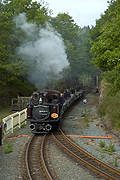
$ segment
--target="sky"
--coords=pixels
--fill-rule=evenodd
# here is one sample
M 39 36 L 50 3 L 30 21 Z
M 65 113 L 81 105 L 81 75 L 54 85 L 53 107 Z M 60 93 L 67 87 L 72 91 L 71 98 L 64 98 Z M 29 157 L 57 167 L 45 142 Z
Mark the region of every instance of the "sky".
M 96 20 L 97 19 L 99 19 L 101 14 L 103 14 L 106 9 L 107 9 L 108 5 L 107 0 L 45 0 L 49 5 L 48 7 L 53 10 L 53 15 L 51 16 L 55 16 L 59 13 L 69 13 L 70 17 L 71 15 L 75 22 L 75 23 L 81 27 L 88 26 L 88 25 L 91 26 L 91 25 L 95 26 Z

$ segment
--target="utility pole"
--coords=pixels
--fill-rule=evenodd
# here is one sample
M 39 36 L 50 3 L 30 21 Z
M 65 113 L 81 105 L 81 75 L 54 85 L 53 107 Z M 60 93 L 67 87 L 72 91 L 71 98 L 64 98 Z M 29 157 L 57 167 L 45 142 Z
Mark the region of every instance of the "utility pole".
M 99 78 L 97 74 L 96 79 L 96 86 L 98 89 L 99 83 Z

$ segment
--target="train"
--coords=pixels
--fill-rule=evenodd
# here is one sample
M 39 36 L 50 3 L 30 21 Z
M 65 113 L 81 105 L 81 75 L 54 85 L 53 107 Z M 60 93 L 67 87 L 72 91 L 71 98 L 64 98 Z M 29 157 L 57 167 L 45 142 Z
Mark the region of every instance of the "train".
M 70 106 L 77 100 L 82 99 L 84 95 L 84 91 L 82 90 L 76 91 L 78 90 L 70 90 L 72 91 L 67 90 L 66 92 L 62 93 L 60 91 L 54 90 L 47 90 L 41 93 L 37 92 L 34 92 L 27 107 L 27 116 L 26 121 L 27 121 L 31 122 L 29 126 L 33 134 L 37 134 L 48 133 L 54 130 L 58 129 L 59 126 L 64 113 L 65 113 Z

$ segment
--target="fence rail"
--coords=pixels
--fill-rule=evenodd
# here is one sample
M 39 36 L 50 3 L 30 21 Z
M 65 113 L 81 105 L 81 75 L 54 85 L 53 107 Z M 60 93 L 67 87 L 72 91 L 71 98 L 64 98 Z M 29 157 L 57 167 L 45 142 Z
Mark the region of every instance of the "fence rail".
M 5 135 L 11 132 L 12 134 L 14 130 L 14 128 L 18 126 L 20 129 L 23 122 L 25 122 L 26 116 L 27 114 L 26 113 L 27 109 L 25 109 L 19 112 L 17 112 L 8 116 L 3 119 L 2 120 L 2 125 L 3 135 Z

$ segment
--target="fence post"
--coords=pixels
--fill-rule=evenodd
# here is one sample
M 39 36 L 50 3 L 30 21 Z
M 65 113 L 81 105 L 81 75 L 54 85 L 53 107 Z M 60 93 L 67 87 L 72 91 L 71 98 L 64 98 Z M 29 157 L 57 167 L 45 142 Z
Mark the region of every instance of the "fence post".
M 2 144 L 2 123 L 0 123 L 0 147 Z
M 25 108 L 25 120 L 27 117 L 27 110 Z M 25 121 L 25 124 L 27 124 L 27 121 Z
M 13 132 L 14 127 L 13 122 L 13 117 L 11 117 L 12 121 L 12 134 Z
M 21 128 L 21 122 L 20 115 L 20 111 L 19 113 L 19 128 Z

